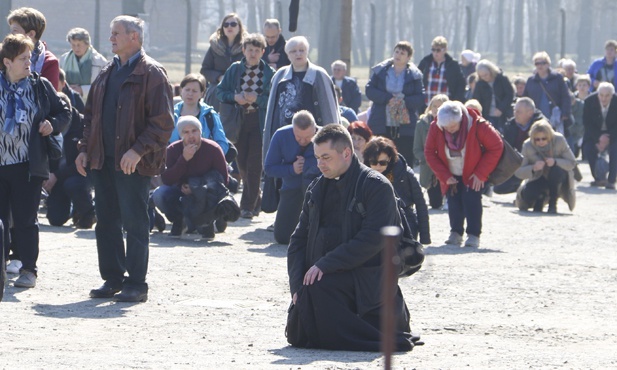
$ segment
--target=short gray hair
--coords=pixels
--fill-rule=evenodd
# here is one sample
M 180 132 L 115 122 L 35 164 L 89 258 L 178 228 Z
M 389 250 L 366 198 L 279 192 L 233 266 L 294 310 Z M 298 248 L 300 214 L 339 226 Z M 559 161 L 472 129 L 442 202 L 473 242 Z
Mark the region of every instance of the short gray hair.
M 136 32 L 138 35 L 139 44 L 143 44 L 144 38 L 144 22 L 142 19 L 126 15 L 121 15 L 116 17 L 110 22 L 110 27 L 113 27 L 117 22 L 123 25 L 127 33 Z
M 72 40 L 77 41 L 81 41 L 85 43 L 86 45 L 90 46 L 91 44 L 91 38 L 89 33 L 86 29 L 77 27 L 78 28 L 72 28 L 67 34 L 67 41 L 70 43 Z
M 462 103 L 457 101 L 447 101 L 442 104 L 438 111 L 437 116 L 437 122 L 438 126 L 443 128 L 453 122 L 461 122 L 464 109 L 465 109 Z
M 615 87 L 611 84 L 613 83 L 608 82 L 604 81 L 606 82 L 601 82 L 598 86 L 597 91 L 599 92 L 602 90 L 608 90 L 612 93 L 610 94 L 615 94 Z
M 304 110 L 300 110 L 293 115 L 292 121 L 292 125 L 296 127 L 301 130 L 306 130 L 311 127 L 316 127 L 316 123 L 314 118 L 310 111 Z
M 340 60 L 335 60 L 331 65 L 331 69 L 335 69 L 333 68 L 337 66 L 343 67 L 346 71 L 347 69 L 347 65 L 344 61 Z
M 561 67 L 565 69 L 565 68 L 570 67 L 576 70 L 576 63 L 571 59 L 563 59 L 561 65 Z
M 536 109 L 534 101 L 531 98 L 527 97 L 521 97 L 516 100 L 515 106 L 520 105 L 518 104 L 525 106 L 529 109 L 534 110 Z
M 500 70 L 498 66 L 492 62 L 486 59 L 482 59 L 477 63 L 476 67 L 476 71 L 479 72 L 480 70 L 484 70 L 490 73 L 492 77 L 493 77 L 497 76 L 500 72 Z
M 298 44 L 302 44 L 306 47 L 307 51 L 307 55 L 308 54 L 310 46 L 308 41 L 306 37 L 302 36 L 295 36 L 287 40 L 285 47 L 285 52 L 287 53 Z
M 266 19 L 263 26 L 265 28 L 275 28 L 280 30 L 281 28 L 280 22 L 276 19 L 272 18 L 273 19 Z

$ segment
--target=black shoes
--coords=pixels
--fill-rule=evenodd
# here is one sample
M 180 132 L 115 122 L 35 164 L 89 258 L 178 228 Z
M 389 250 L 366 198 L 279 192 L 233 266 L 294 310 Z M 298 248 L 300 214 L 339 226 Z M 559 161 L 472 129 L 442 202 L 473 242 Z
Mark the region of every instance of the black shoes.
M 213 241 L 215 237 L 214 224 L 214 223 L 207 224 L 209 225 L 203 227 L 202 232 L 202 240 L 211 241 Z
M 113 297 L 113 301 L 118 302 L 146 302 L 148 298 L 148 294 L 147 291 L 143 291 L 133 287 L 125 287 L 121 292 L 117 294 Z
M 94 289 L 93 288 L 90 292 L 90 298 L 110 298 L 114 297 L 115 294 L 121 291 L 121 287 L 117 287 L 112 285 L 105 282 L 101 287 Z
M 179 238 L 186 230 L 185 225 L 184 227 L 184 223 L 182 220 L 180 221 L 173 222 L 172 227 L 169 234 L 170 237 Z

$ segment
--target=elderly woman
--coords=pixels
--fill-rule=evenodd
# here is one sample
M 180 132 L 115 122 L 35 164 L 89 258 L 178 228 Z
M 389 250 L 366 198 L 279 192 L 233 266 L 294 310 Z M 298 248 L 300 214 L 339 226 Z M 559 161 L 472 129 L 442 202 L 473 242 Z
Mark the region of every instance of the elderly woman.
M 206 78 L 208 85 L 205 100 L 207 104 L 213 107 L 215 111 L 219 112 L 219 101 L 216 96 L 216 88 L 218 84 L 222 79 L 226 71 L 232 63 L 240 61 L 243 57 L 242 48 L 242 41 L 246 34 L 241 20 L 236 13 L 230 13 L 224 17 L 218 29 L 209 38 L 209 48 L 205 55 L 200 72 Z
M 473 98 L 479 101 L 482 106 L 483 116 L 494 125 L 498 131 L 503 132 L 503 127 L 507 118 L 512 117 L 512 103 L 514 96 L 514 90 L 512 85 L 509 80 L 495 64 L 485 59 L 478 61 L 476 69 L 479 79 L 477 83 L 473 94 Z
M 424 107 L 424 90 L 421 71 L 410 61 L 414 51 L 410 43 L 405 41 L 401 41 L 394 46 L 393 57 L 373 67 L 371 71 L 371 77 L 366 86 L 366 95 L 373 103 L 368 123 L 375 135 L 382 135 L 393 139 L 402 154 L 408 162 L 413 163 L 413 138 L 417 117 L 417 112 Z
M 63 54 L 60 59 L 60 65 L 66 74 L 66 81 L 72 89 L 79 93 L 84 101 L 87 99 L 91 84 L 98 75 L 101 70 L 107 63 L 107 59 L 91 46 L 91 39 L 88 31 L 82 28 L 72 28 L 67 35 L 67 40 L 71 46 L 71 51 Z
M 446 244 L 458 245 L 462 243 L 463 230 L 467 232 L 466 247 L 479 247 L 482 224 L 482 208 L 481 197 L 484 185 L 490 174 L 495 168 L 503 151 L 503 143 L 498 132 L 473 110 L 467 110 L 461 102 L 451 101 L 443 104 L 438 112 L 436 121 L 431 124 L 425 146 L 425 156 L 427 162 L 439 180 L 442 192 L 447 198 L 451 232 Z M 463 228 L 466 219 L 467 227 Z
M 363 153 L 367 144 L 373 136 L 372 130 L 370 128 L 365 122 L 359 121 L 353 121 L 347 128 L 352 138 L 354 148 L 354 152 L 358 158 L 360 162 L 364 162 Z
M 564 125 L 565 121 L 569 120 L 571 109 L 570 91 L 567 86 L 562 75 L 550 69 L 551 59 L 545 51 L 534 54 L 533 58 L 533 62 L 535 66 L 535 74 L 528 78 L 523 95 L 533 99 L 536 106 L 542 113 L 545 117 L 550 118 L 551 124 L 555 130 L 562 132 L 569 123 Z
M 31 288 L 36 285 L 37 275 L 37 262 L 39 251 L 39 229 L 37 215 L 43 181 L 49 177 L 49 165 L 47 135 L 60 133 L 69 125 L 71 117 L 70 108 L 62 101 L 49 81 L 30 71 L 30 59 L 34 44 L 25 35 L 9 35 L 4 38 L 0 56 L 0 100 L 2 108 L 0 112 L 0 218 L 4 225 L 9 225 L 9 216 L 12 215 L 13 225 L 12 239 L 14 252 L 11 263 L 21 265 L 20 276 L 14 283 L 15 287 Z M 4 246 L 8 246 L 8 231 L 3 234 Z M 8 248 L 4 248 L 4 253 L 8 255 Z
M 308 110 L 314 117 L 317 125 L 322 126 L 327 124 L 340 122 L 339 110 L 334 90 L 334 85 L 328 74 L 323 68 L 312 63 L 308 60 L 309 48 L 308 40 L 303 36 L 296 36 L 289 39 L 285 47 L 285 51 L 291 61 L 291 65 L 280 68 L 272 79 L 272 85 L 268 101 L 263 136 L 262 159 L 264 159 L 269 147 L 271 138 L 276 130 L 291 123 L 293 115 L 300 110 Z
M 468 49 L 463 51 L 462 51 L 460 56 L 459 63 L 463 76 L 467 79 L 472 73 L 476 72 L 476 65 L 480 60 L 481 54 Z
M 557 214 L 557 201 L 559 197 L 563 198 L 568 204 L 570 211 L 575 207 L 575 201 L 574 168 L 576 164 L 576 160 L 565 139 L 562 135 L 554 131 L 550 124 L 544 119 L 533 124 L 530 130 L 530 137 L 522 146 L 523 161 L 520 168 L 515 172 L 516 176 L 522 179 L 528 179 L 518 188 L 516 204 L 520 210 L 527 210 L 532 207 L 534 212 L 542 212 L 544 205 L 548 202 L 548 213 Z
M 444 94 L 438 94 L 432 98 L 425 112 L 417 122 L 415 131 L 413 149 L 414 156 L 419 163 L 420 171 L 420 183 L 427 191 L 430 206 L 434 209 L 441 209 L 443 202 L 443 197 L 439 181 L 426 161 L 424 153 L 425 144 L 431 123 L 437 117 L 437 112 L 441 105 L 449 100 L 448 96 Z
M 397 195 L 403 202 L 408 221 L 414 238 L 417 239 L 419 234 L 421 244 L 431 244 L 428 209 L 419 183 L 413 171 L 407 164 L 404 158 L 399 154 L 393 141 L 387 138 L 377 136 L 370 140 L 367 144 L 365 149 L 364 164 L 381 173 L 391 182 Z

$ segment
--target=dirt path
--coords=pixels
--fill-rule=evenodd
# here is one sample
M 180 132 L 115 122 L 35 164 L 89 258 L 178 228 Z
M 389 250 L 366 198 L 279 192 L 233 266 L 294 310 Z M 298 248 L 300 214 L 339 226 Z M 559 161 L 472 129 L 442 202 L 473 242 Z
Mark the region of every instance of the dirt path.
M 93 231 L 76 231 L 71 228 L 42 226 L 39 283 L 33 290 L 15 289 L 10 282 L 0 307 L 2 319 L 0 358 L 1 368 L 149 368 L 258 369 L 362 369 L 383 367 L 381 354 L 291 349 L 283 334 L 289 298 L 286 269 L 286 246 L 274 244 L 272 234 L 264 229 L 273 222 L 273 215 L 262 215 L 253 221 L 239 220 L 213 242 L 170 239 L 166 234 L 154 233 L 151 239 L 148 303 L 132 304 L 88 299 L 89 289 L 100 285 Z M 479 251 L 441 245 L 449 233 L 447 213 L 431 210 L 432 245 L 427 247 L 428 259 L 423 271 L 399 283 L 412 313 L 412 327 L 427 344 L 394 358 L 396 368 L 617 368 L 617 318 L 617 255 L 616 251 L 617 193 L 589 187 L 588 179 L 579 185 L 576 211 L 572 214 L 560 200 L 557 216 L 521 213 L 512 206 L 513 194 L 484 200 L 484 229 Z M 583 174 L 589 179 L 588 167 L 583 165 Z

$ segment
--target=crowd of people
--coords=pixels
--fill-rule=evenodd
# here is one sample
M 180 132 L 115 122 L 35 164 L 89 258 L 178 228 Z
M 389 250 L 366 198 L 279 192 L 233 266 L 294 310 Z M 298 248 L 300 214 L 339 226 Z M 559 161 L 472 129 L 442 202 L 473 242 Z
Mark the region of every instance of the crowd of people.
M 33 8 L 18 8 L 6 17 L 12 33 L 4 38 L 0 52 L 0 222 L 3 269 L 17 276 L 14 287 L 35 288 L 39 247 L 38 211 L 44 196 L 50 225 L 61 226 L 71 219 L 75 228 L 95 228 L 99 270 L 104 284 L 90 291 L 90 298 L 110 298 L 119 302 L 145 302 L 148 298 L 147 269 L 150 232 L 156 227 L 162 232 L 170 221 L 170 238 L 196 233 L 209 242 L 238 218 L 253 219 L 266 209 L 278 212 L 270 229 L 276 242 L 288 245 L 288 269 L 291 303 L 288 341 L 299 347 L 379 351 L 380 336 L 381 227 L 402 224 L 397 208 L 402 207 L 414 238 L 431 245 L 429 208 L 447 210 L 451 229 L 446 244 L 480 248 L 483 195 L 516 193 L 514 201 L 519 210 L 556 213 L 559 197 L 574 209 L 576 181 L 581 181 L 576 159 L 580 153 L 592 169 L 591 185 L 614 190 L 617 173 L 617 98 L 615 94 L 617 41 L 606 41 L 604 57 L 592 62 L 587 74 L 578 74 L 574 61 L 563 58 L 554 69 L 546 51 L 533 55 L 534 74 L 509 79 L 495 63 L 470 50 L 462 51 L 459 63 L 448 52 L 448 41 L 441 35 L 432 40 L 431 51 L 417 66 L 412 62 L 414 49 L 407 40 L 396 43 L 391 57 L 374 66 L 364 92 L 371 106 L 364 110 L 362 92 L 345 62 L 338 60 L 331 64 L 331 74 L 309 60 L 310 43 L 303 35 L 284 40 L 278 19 L 266 19 L 261 33 L 248 33 L 237 13 L 228 13 L 212 36 L 199 73 L 190 73 L 181 80 L 177 97 L 164 67 L 143 50 L 144 21 L 130 16 L 118 16 L 111 21 L 109 39 L 114 56 L 110 62 L 91 46 L 87 29 L 71 28 L 66 37 L 72 49 L 57 59 L 41 39 L 46 25 L 45 15 Z M 410 351 L 420 338 L 411 335 L 408 310 L 399 288 L 396 298 L 396 349 Z M 491 184 L 488 178 L 499 162 L 506 142 L 524 157 L 519 169 L 503 183 Z M 361 196 L 364 210 L 357 210 L 353 203 Z M 232 195 L 242 190 L 239 204 Z

